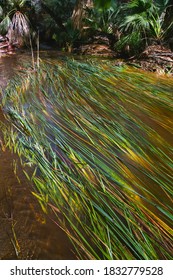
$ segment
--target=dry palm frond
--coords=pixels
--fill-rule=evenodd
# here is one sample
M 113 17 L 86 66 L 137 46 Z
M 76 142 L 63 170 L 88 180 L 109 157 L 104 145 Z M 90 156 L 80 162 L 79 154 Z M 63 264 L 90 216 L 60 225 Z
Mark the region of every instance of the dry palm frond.
M 23 45 L 26 40 L 28 40 L 30 35 L 30 30 L 28 18 L 23 14 L 21 12 L 17 11 L 13 16 L 11 23 L 8 30 L 7 36 L 9 39 L 9 41 L 11 44 L 16 43 L 19 45 Z

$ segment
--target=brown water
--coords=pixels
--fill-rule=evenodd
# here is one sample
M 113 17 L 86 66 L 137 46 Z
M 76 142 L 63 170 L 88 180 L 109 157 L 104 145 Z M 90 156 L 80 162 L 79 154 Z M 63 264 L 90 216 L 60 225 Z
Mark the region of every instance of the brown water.
M 48 218 L 43 214 L 37 202 L 31 193 L 32 187 L 25 178 L 21 171 L 17 173 L 20 179 L 20 183 L 14 175 L 14 158 L 9 151 L 3 151 L 3 142 L 0 154 L 0 244 L 0 259 L 16 258 L 27 259 L 72 259 L 76 257 L 71 253 L 71 247 L 65 235 L 61 230 L 57 231 L 57 226 Z M 143 102 L 143 90 L 132 95 L 125 94 L 130 85 L 133 94 L 133 84 L 127 83 L 123 76 L 121 83 L 121 88 L 124 98 L 119 102 L 128 113 L 138 120 L 138 124 L 142 123 L 146 125 L 144 131 L 140 130 L 141 136 L 146 132 L 144 135 L 152 145 L 162 149 L 166 155 L 170 154 L 169 146 L 172 144 L 171 124 L 172 112 L 168 112 L 161 103 L 157 104 L 156 100 L 150 103 Z M 146 161 L 136 158 L 134 153 L 120 154 L 124 162 L 124 165 L 128 167 L 129 171 L 127 175 L 130 179 L 140 183 L 140 185 L 147 186 L 150 191 L 154 196 L 158 197 L 158 184 L 141 170 L 149 169 L 147 174 L 153 173 L 152 164 L 148 165 Z M 7 82 L 17 69 L 22 68 L 23 62 L 27 60 L 31 55 L 22 54 L 17 56 L 0 58 L 0 84 L 4 87 Z M 167 196 L 160 187 L 159 199 L 160 203 L 172 205 L 171 199 L 168 200 Z M 150 155 L 151 151 L 147 145 L 145 145 L 145 152 L 152 160 L 151 164 L 155 162 L 159 165 L 158 159 L 154 153 Z M 164 221 L 164 214 L 160 212 L 147 202 L 143 201 L 144 204 Z M 138 134 L 140 128 L 132 126 L 132 133 Z M 171 169 L 167 169 L 167 175 L 171 176 Z M 154 82 L 161 82 L 153 76 Z M 157 135 L 162 137 L 162 141 L 157 139 Z M 163 161 L 161 161 L 161 167 L 165 168 Z M 1 112 L 0 120 L 4 120 Z M 138 168 L 140 163 L 143 168 Z M 144 193 L 136 189 L 142 195 Z M 128 125 L 127 119 L 125 124 Z M 155 203 L 154 197 L 152 202 Z
M 72 251 L 72 246 L 65 234 L 62 230 L 58 228 L 52 220 L 54 216 L 52 212 L 48 216 L 44 215 L 38 202 L 31 192 L 33 190 L 31 186 L 20 168 L 19 159 L 8 150 L 4 148 L 1 132 L 0 133 L 0 203 L 0 259 L 58 259 L 56 260 L 65 259 L 75 259 L 75 256 Z M 21 68 L 24 61 L 30 57 L 30 54 L 21 55 L 6 57 L 0 57 L 0 87 L 5 87 L 9 79 L 14 75 L 16 70 Z M 0 111 L 0 121 L 4 123 L 5 121 L 2 111 Z M 16 162 L 19 170 L 15 176 Z

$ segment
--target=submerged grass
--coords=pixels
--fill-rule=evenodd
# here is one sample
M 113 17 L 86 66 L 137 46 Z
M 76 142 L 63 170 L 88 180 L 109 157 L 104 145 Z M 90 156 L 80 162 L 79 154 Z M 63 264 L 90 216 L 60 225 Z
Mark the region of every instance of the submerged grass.
M 47 60 L 42 62 L 39 71 L 35 73 L 28 71 L 13 79 L 2 94 L 2 106 L 10 126 L 1 125 L 6 145 L 19 154 L 24 168 L 29 165 L 34 171 L 32 176 L 26 175 L 36 185 L 34 194 L 38 199 L 44 211 L 49 207 L 56 213 L 55 221 L 69 236 L 75 246 L 78 257 L 84 259 L 172 259 L 173 245 L 172 239 L 173 233 L 172 225 L 173 221 L 172 198 L 173 191 L 172 168 L 173 163 L 171 142 L 172 124 L 172 111 L 171 102 L 173 81 L 146 75 L 135 70 L 114 67 L 110 62 L 99 63 L 94 61 L 84 62 L 69 60 L 59 61 Z

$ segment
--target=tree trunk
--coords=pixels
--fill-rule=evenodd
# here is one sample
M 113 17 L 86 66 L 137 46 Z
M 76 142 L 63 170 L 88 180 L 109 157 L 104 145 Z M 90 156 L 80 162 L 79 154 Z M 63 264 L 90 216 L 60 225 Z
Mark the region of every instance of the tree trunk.
M 73 9 L 72 19 L 74 27 L 79 30 L 82 31 L 82 30 L 84 26 L 83 20 L 86 14 L 86 10 L 84 9 L 89 8 L 93 6 L 93 0 L 77 0 L 75 6 L 74 11 Z
M 169 5 L 167 9 L 166 8 L 165 22 L 164 21 L 165 26 L 167 26 L 168 27 L 171 23 L 173 20 L 173 0 L 170 0 L 169 3 Z

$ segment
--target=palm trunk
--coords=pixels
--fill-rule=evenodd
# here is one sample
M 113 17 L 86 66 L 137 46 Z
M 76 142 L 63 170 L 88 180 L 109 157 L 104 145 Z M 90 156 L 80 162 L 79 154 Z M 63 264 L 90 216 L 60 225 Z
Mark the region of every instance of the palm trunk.
M 165 26 L 169 26 L 170 24 L 173 20 L 173 0 L 170 0 L 169 3 L 169 7 L 166 9 L 165 22 L 164 21 Z
M 93 5 L 93 0 L 77 0 L 75 6 L 74 11 L 73 9 L 72 19 L 74 27 L 79 30 L 82 31 L 84 24 L 83 25 L 83 20 L 85 16 L 86 12 L 85 9 L 88 8 L 92 7 Z

